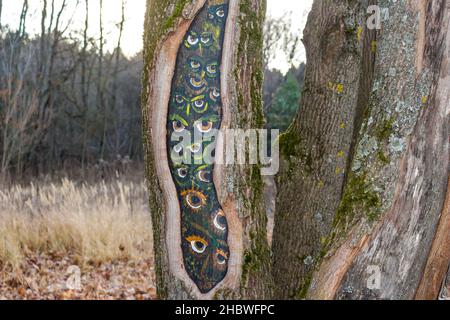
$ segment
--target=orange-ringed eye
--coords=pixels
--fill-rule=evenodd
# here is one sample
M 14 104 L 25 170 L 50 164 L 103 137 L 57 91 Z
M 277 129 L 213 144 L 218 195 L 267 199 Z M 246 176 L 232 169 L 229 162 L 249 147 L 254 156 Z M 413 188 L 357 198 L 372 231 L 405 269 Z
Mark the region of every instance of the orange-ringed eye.
M 207 241 L 204 239 L 198 236 L 189 236 L 191 237 L 187 237 L 186 239 L 190 244 L 193 251 L 199 254 L 200 254 L 204 253 L 208 245 Z
M 210 132 L 213 126 L 213 123 L 210 121 L 202 121 L 197 124 L 197 128 L 200 132 L 205 133 Z
M 173 121 L 173 128 L 175 132 L 182 132 L 185 128 L 185 127 L 180 120 L 177 120 Z
M 225 264 L 228 258 L 228 256 L 223 250 L 217 249 L 216 255 L 217 261 L 217 263 L 221 265 Z
M 185 199 L 186 202 L 189 207 L 195 211 L 197 211 L 204 206 L 206 206 L 207 198 L 208 197 L 199 191 L 195 190 L 187 190 L 181 193 L 181 194 Z

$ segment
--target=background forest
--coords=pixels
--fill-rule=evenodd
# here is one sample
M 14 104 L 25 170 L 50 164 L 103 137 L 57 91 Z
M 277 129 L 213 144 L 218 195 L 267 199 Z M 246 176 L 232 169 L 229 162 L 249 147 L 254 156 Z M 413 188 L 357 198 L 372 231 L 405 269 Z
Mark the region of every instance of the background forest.
M 95 165 L 101 168 L 110 164 L 125 164 L 130 161 L 141 162 L 142 158 L 140 93 L 141 89 L 142 53 L 129 57 L 124 55 L 122 47 L 127 45 L 122 33 L 125 21 L 126 3 L 122 2 L 122 20 L 117 21 L 117 36 L 113 51 L 106 51 L 104 29 L 102 18 L 99 25 L 89 25 L 89 1 L 79 2 L 78 6 L 86 13 L 83 30 L 69 30 L 71 21 L 65 21 L 61 18 L 67 9 L 65 0 L 59 8 L 53 1 L 42 0 L 41 31 L 36 35 L 30 35 L 27 30 L 28 1 L 23 1 L 21 15 L 17 19 L 17 25 L 1 25 L 0 60 L 0 120 L 1 124 L 0 157 L 0 178 L 12 181 L 62 170 L 67 173 L 80 168 Z M 291 16 L 287 14 L 281 18 L 268 18 L 266 24 L 265 72 L 264 99 L 268 128 L 286 129 L 298 108 L 299 94 L 304 75 L 304 63 L 297 67 L 292 64 L 292 59 L 298 49 L 299 35 L 290 32 Z M 271 60 L 282 53 L 293 67 L 286 74 L 268 67 Z M 91 36 L 93 29 L 100 36 Z
M 141 77 L 143 65 L 141 52 L 130 56 L 123 52 L 128 43 L 123 33 L 127 3 L 116 1 L 114 5 L 120 5 L 121 19 L 116 20 L 114 38 L 107 32 L 103 15 L 112 6 L 108 2 L 99 0 L 100 13 L 98 24 L 92 25 L 92 1 L 77 1 L 74 9 L 83 12 L 84 18 L 78 23 L 82 28 L 74 29 L 71 14 L 75 1 L 40 0 L 39 12 L 31 12 L 30 1 L 22 0 L 20 14 L 12 17 L 2 9 L 4 1 L 0 0 L 0 298 L 149 298 L 154 295 L 151 229 L 144 179 L 141 122 Z M 305 66 L 294 61 L 300 46 L 300 32 L 291 32 L 292 14 L 276 18 L 268 17 L 265 26 L 265 71 L 264 98 L 267 127 L 285 130 L 289 125 L 298 107 Z M 84 277 L 82 289 L 74 290 L 67 282 L 80 265 Z M 272 60 L 281 58 L 291 67 L 287 73 L 269 67 Z M 29 20 L 32 14 L 40 19 L 38 31 L 29 29 Z M 269 188 L 267 192 L 268 201 L 274 202 L 273 181 L 267 181 Z

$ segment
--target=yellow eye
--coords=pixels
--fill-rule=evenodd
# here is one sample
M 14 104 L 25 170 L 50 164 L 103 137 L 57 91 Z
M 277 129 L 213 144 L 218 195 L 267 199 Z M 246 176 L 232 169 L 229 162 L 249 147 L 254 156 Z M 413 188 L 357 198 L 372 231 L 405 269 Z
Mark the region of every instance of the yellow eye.
M 191 237 L 187 237 L 186 239 L 191 245 L 192 250 L 197 253 L 201 254 L 204 253 L 208 245 L 207 241 L 201 237 L 197 236 L 189 236 Z
M 202 121 L 197 124 L 197 128 L 200 132 L 205 133 L 210 132 L 213 126 L 213 123 L 210 121 Z
M 190 152 L 197 153 L 200 151 L 201 151 L 201 144 L 199 143 L 195 143 L 193 144 L 188 148 L 192 151 Z
M 209 176 L 209 172 L 202 170 L 198 172 L 198 176 L 199 180 L 203 182 L 208 183 L 210 182 Z
M 202 193 L 199 191 L 191 189 L 192 190 L 187 190 L 182 192 L 181 194 L 184 198 L 186 202 L 186 203 L 192 210 L 197 211 L 201 209 L 202 207 L 206 206 L 207 200 L 207 196 Z
M 223 211 L 221 210 L 219 210 L 216 214 L 213 221 L 215 227 L 221 231 L 225 231 L 226 229 L 226 224 L 225 215 Z
M 185 126 L 183 125 L 181 121 L 177 120 L 176 120 L 174 121 L 173 122 L 173 128 L 175 132 L 183 132 L 181 131 L 185 130 Z
M 192 69 L 199 69 L 201 66 L 199 62 L 194 60 L 192 60 L 190 64 Z
M 228 258 L 228 256 L 223 250 L 217 249 L 216 253 L 217 263 L 221 265 L 225 264 Z
M 217 71 L 217 65 L 215 64 L 211 64 L 207 66 L 207 72 L 211 74 L 215 74 Z

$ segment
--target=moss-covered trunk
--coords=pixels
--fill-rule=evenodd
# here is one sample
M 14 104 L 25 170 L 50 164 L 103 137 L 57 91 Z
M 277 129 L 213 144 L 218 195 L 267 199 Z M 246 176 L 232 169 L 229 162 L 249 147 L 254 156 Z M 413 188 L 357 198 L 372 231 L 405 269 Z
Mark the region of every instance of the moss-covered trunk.
M 369 98 L 360 115 L 353 117 L 363 126 L 355 125 L 352 145 L 347 164 L 346 178 L 339 189 L 344 191 L 339 194 L 326 189 L 319 195 L 307 193 L 306 207 L 310 207 L 311 199 L 320 199 L 326 204 L 332 204 L 326 225 L 324 231 L 320 255 L 311 255 L 318 260 L 302 260 L 317 268 L 313 274 L 301 273 L 301 279 L 306 285 L 301 292 L 310 299 L 392 299 L 437 298 L 450 261 L 448 246 L 449 223 L 448 204 L 444 205 L 447 189 L 449 162 L 449 143 L 450 81 L 449 61 L 450 53 L 449 32 L 450 6 L 444 1 L 409 1 L 395 2 L 381 0 L 376 2 L 382 13 L 381 29 L 377 33 L 377 41 L 370 44 L 376 55 L 373 75 L 362 72 L 361 77 L 373 77 L 373 84 L 358 92 Z M 309 211 L 309 217 L 300 216 L 299 220 L 315 225 L 324 213 Z M 301 247 L 308 248 L 318 240 L 310 236 L 310 228 L 299 229 L 304 237 L 308 237 Z M 315 150 L 321 146 L 315 141 L 306 145 L 308 150 Z M 319 79 L 317 72 L 313 70 L 306 78 Z M 343 95 L 349 95 L 344 86 Z M 328 164 L 334 166 L 331 157 Z M 334 112 L 330 117 L 340 116 Z M 322 126 L 329 127 L 327 123 L 322 122 Z M 307 129 L 299 132 L 301 137 Z M 341 77 L 346 75 L 341 69 Z
M 273 234 L 273 272 L 277 289 L 277 296 L 285 298 L 303 298 L 308 287 L 314 266 L 321 255 L 321 249 L 330 231 L 342 193 L 343 186 L 348 177 L 348 168 L 352 158 L 356 134 L 359 130 L 367 105 L 371 85 L 374 58 L 373 49 L 375 38 L 375 32 L 367 29 L 365 22 L 367 17 L 367 7 L 373 1 L 345 1 L 315 0 L 303 36 L 307 54 L 307 64 L 304 87 L 299 111 L 292 125 L 282 137 L 280 142 L 281 156 L 281 172 L 277 180 L 278 194 L 276 205 L 275 226 Z
M 449 239 L 450 229 L 448 207 L 444 202 L 447 192 L 449 161 L 450 59 L 449 4 L 445 1 L 339 1 L 315 0 L 305 33 L 308 62 L 303 97 L 300 110 L 293 124 L 281 141 L 283 156 L 282 171 L 278 181 L 278 196 L 275 220 L 273 272 L 278 294 L 285 297 L 320 299 L 362 299 L 437 298 L 450 261 Z M 374 33 L 366 29 L 367 9 L 370 4 L 377 4 L 381 14 L 381 29 Z
M 230 251 L 227 275 L 221 283 L 208 293 L 200 293 L 189 278 L 179 253 L 181 245 L 179 235 L 179 219 L 180 205 L 176 196 L 172 178 L 168 173 L 166 134 L 167 108 L 178 50 L 195 18 L 205 5 L 219 5 L 226 2 L 228 8 L 221 64 L 221 90 L 223 107 L 221 128 L 259 128 L 263 127 L 262 102 L 262 29 L 265 12 L 265 0 L 231 0 L 227 1 L 207 0 L 147 0 L 147 6 L 144 41 L 144 52 L 145 66 L 143 78 L 143 95 L 142 100 L 144 137 L 146 154 L 146 169 L 154 234 L 154 245 L 158 296 L 162 299 L 267 298 L 271 296 L 272 284 L 270 277 L 270 254 L 266 237 L 266 221 L 262 191 L 262 183 L 259 167 L 248 165 L 237 166 L 227 165 L 215 165 L 213 175 L 219 201 L 228 221 L 228 240 Z M 219 20 L 223 12 L 216 11 Z

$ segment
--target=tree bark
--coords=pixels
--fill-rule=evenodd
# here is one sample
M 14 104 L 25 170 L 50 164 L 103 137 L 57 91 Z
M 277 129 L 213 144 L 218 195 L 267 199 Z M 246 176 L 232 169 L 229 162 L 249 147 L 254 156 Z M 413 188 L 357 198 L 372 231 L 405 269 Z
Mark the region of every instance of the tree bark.
M 308 295 L 311 299 L 389 299 L 436 298 L 450 261 L 450 252 L 448 248 L 448 205 L 443 205 L 447 192 L 449 161 L 450 61 L 450 7 L 447 1 L 417 1 L 394 3 L 382 0 L 377 3 L 389 13 L 389 19 L 384 20 L 378 38 L 374 82 L 371 92 L 368 111 L 364 118 L 344 192 L 334 219 L 333 230 L 325 242 L 324 253 L 325 257 L 313 278 Z
M 221 128 L 263 128 L 262 103 L 262 28 L 265 12 L 265 0 L 231 0 L 227 1 L 211 0 L 182 1 L 168 0 L 147 0 L 144 42 L 143 108 L 143 132 L 146 160 L 146 169 L 154 234 L 154 246 L 158 297 L 162 299 L 257 298 L 271 297 L 272 285 L 270 278 L 270 251 L 267 243 L 265 210 L 262 195 L 262 182 L 259 166 L 248 166 L 214 165 L 214 183 L 219 201 L 228 221 L 228 243 L 230 252 L 227 273 L 224 280 L 207 293 L 201 293 L 186 271 L 181 253 L 180 206 L 169 167 L 166 140 L 166 127 L 171 89 L 178 52 L 193 21 L 205 5 L 228 4 L 228 15 L 225 27 L 220 72 L 222 104 L 222 117 Z M 224 145 L 219 140 L 216 150 L 220 152 Z
M 320 257 L 323 244 L 331 229 L 334 217 L 342 195 L 343 186 L 348 177 L 348 168 L 352 157 L 356 135 L 361 126 L 362 118 L 366 110 L 372 79 L 374 57 L 372 47 L 375 40 L 375 32 L 367 29 L 365 22 L 367 17 L 367 8 L 373 1 L 346 1 L 316 0 L 313 5 L 304 34 L 304 42 L 307 54 L 307 63 L 305 80 L 300 109 L 293 123 L 286 133 L 280 137 L 281 169 L 277 184 L 278 190 L 273 237 L 273 271 L 277 297 L 286 298 L 304 298 L 310 282 L 315 263 Z

